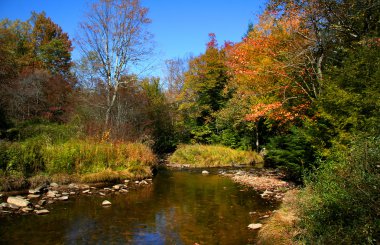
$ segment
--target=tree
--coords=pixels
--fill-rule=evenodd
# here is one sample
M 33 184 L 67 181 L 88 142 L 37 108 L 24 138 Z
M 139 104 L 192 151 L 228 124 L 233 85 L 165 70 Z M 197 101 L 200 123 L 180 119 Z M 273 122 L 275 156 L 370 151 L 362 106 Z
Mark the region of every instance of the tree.
M 106 129 L 110 131 L 110 126 L 111 112 L 114 107 L 121 85 L 126 82 L 122 77 L 126 75 L 132 64 L 136 64 L 140 62 L 150 54 L 152 50 L 150 44 L 151 36 L 146 29 L 147 25 L 151 22 L 147 15 L 149 9 L 142 7 L 139 0 L 98 0 L 100 1 L 92 5 L 92 8 L 85 21 L 81 24 L 82 34 L 78 41 L 83 55 L 91 61 L 93 66 L 99 67 L 97 76 L 104 82 L 106 93 L 105 124 Z
M 233 75 L 232 80 L 237 88 L 237 94 L 242 97 L 251 102 L 251 112 L 246 115 L 246 120 L 250 121 L 257 122 L 263 119 L 268 119 L 278 124 L 284 125 L 295 121 L 304 116 L 311 102 L 318 98 L 320 86 L 317 77 L 317 72 L 314 71 L 308 59 L 312 54 L 310 47 L 310 41 L 302 36 L 309 35 L 309 30 L 304 28 L 302 24 L 302 14 L 294 9 L 280 18 L 274 13 L 267 11 L 260 17 L 260 21 L 242 42 L 227 47 L 228 65 Z
M 71 53 L 72 47 L 68 35 L 62 31 L 62 29 L 43 13 L 38 14 L 33 12 L 31 17 L 27 22 L 5 20 L 1 21 L 0 28 L 0 50 L 1 56 L 0 60 L 1 66 L 0 71 L 1 87 L 0 98 L 3 114 L 13 119 L 23 120 L 38 117 L 44 117 L 50 120 L 62 120 L 62 113 L 68 109 L 69 102 L 68 98 L 71 92 L 74 82 L 73 78 L 70 71 L 71 65 Z
M 43 12 L 39 14 L 33 12 L 32 14 L 31 21 L 33 25 L 32 33 L 31 33 L 33 49 L 33 54 L 37 57 L 36 65 L 40 68 L 48 69 L 51 73 L 56 74 L 69 79 L 70 75 L 71 61 L 71 57 L 72 45 L 67 33 L 64 33 L 61 28 L 61 27 L 56 24 Z M 37 64 L 41 62 L 41 65 Z
M 225 53 L 223 49 L 219 49 L 214 34 L 210 34 L 210 41 L 207 45 L 206 53 L 191 60 L 189 64 L 189 69 L 185 74 L 185 78 L 182 92 L 178 99 L 180 104 L 179 109 L 182 112 L 183 120 L 191 132 L 192 136 L 196 141 L 205 142 L 209 141 L 212 134 L 215 128 L 215 117 L 213 114 L 223 107 L 230 96 L 226 91 L 226 86 L 229 80 L 229 76 L 227 72 L 227 67 L 225 63 Z

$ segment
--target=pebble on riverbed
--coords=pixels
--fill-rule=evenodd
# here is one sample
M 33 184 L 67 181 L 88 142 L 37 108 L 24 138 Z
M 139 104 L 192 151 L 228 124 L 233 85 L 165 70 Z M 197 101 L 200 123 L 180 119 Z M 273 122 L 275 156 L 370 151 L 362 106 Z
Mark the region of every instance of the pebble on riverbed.
M 130 189 L 136 189 L 143 186 L 147 186 L 152 183 L 152 179 L 147 179 L 134 182 L 127 180 L 123 181 L 123 183 L 112 186 L 111 188 L 107 187 L 102 189 L 97 189 L 100 187 L 91 186 L 84 184 L 76 184 L 72 183 L 66 186 L 64 185 L 59 185 L 55 183 L 50 184 L 43 184 L 33 189 L 28 190 L 26 196 L 19 196 L 7 197 L 10 203 L 6 202 L 1 203 L 2 200 L 0 198 L 0 214 L 21 214 L 34 213 L 38 215 L 48 214 L 50 212 L 42 206 L 51 204 L 58 201 L 65 201 L 70 199 L 74 195 L 87 194 L 85 195 L 94 194 L 99 194 L 101 197 L 110 194 L 128 193 Z M 112 203 L 107 200 L 101 204 L 105 207 L 110 206 Z M 0 196 L 5 198 L 2 192 Z
M 262 227 L 262 224 L 258 223 L 254 224 L 249 224 L 248 227 L 249 229 L 253 229 L 254 230 L 258 229 Z
M 105 199 L 102 203 L 102 206 L 109 206 L 113 204 L 109 201 L 107 199 L 106 201 Z

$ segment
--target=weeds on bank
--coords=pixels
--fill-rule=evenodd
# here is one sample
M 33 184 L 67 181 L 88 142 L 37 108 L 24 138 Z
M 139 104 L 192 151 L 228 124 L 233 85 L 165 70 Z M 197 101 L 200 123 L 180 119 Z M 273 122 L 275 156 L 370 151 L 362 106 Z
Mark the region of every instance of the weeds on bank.
M 168 161 L 172 164 L 188 165 L 191 167 L 212 167 L 225 166 L 240 165 L 259 164 L 263 162 L 263 160 L 261 156 L 255 152 L 249 151 L 236 150 L 226 147 L 222 146 L 204 145 L 200 145 L 182 145 L 169 157 Z

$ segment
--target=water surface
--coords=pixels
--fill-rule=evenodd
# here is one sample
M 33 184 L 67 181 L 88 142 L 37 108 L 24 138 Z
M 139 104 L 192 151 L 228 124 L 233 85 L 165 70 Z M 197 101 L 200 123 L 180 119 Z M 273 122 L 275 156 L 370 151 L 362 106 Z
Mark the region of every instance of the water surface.
M 20 216 L 7 216 L 0 219 L 0 244 L 7 244 L 169 244 L 255 244 L 256 231 L 247 230 L 247 224 L 257 221 L 257 217 L 252 217 L 248 212 L 257 212 L 258 215 L 273 208 L 254 191 L 234 183 L 229 179 L 213 174 L 205 176 L 200 174 L 200 169 L 191 171 L 162 171 L 154 179 L 152 185 L 144 187 L 138 190 L 132 190 L 126 194 L 111 194 L 105 197 L 97 195 L 75 197 L 66 202 L 60 202 L 48 206 L 50 214 L 43 216 L 30 215 Z M 111 202 L 113 206 L 106 208 L 101 206 L 102 201 L 106 199 Z

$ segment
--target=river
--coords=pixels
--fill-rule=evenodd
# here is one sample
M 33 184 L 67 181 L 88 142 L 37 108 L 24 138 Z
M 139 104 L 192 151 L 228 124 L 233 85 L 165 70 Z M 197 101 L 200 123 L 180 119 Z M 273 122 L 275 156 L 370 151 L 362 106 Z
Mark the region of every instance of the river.
M 258 232 L 250 230 L 246 227 L 251 223 L 258 222 L 260 217 L 268 211 L 275 209 L 275 205 L 263 200 L 258 193 L 253 190 L 234 183 L 228 178 L 216 174 L 217 169 L 212 169 L 210 175 L 202 175 L 200 170 L 173 171 L 169 170 L 160 171 L 154 179 L 153 184 L 124 194 L 110 194 L 105 197 L 98 195 L 82 195 L 71 198 L 65 202 L 57 202 L 48 206 L 50 214 L 44 216 L 30 215 L 11 215 L 0 218 L 0 244 L 7 244 L 170 244 L 254 244 Z M 109 207 L 104 207 L 100 204 L 106 199 L 113 204 Z

